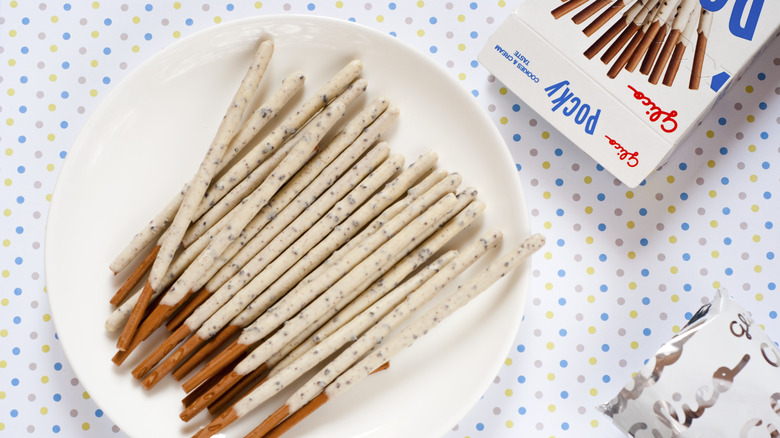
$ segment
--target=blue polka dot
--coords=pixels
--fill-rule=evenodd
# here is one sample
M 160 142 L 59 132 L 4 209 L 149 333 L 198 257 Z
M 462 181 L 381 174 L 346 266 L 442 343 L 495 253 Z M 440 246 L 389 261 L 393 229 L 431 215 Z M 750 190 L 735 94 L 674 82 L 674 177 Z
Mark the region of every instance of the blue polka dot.
M 518 142 L 521 140 L 521 135 L 516 133 L 516 134 L 513 135 L 513 141 Z
M 59 433 L 61 429 L 59 425 L 54 425 L 52 428 L 52 432 L 55 433 Z
M 24 262 L 23 261 L 22 257 L 16 257 L 14 261 L 16 265 L 20 265 Z
M 642 300 L 642 304 L 647 305 L 649 304 L 651 300 L 650 299 L 649 297 L 643 297 Z
M 559 178 L 558 177 L 555 181 L 555 185 L 559 187 L 563 185 L 563 179 Z
M 563 392 L 562 390 L 560 395 L 562 399 L 567 399 L 569 395 L 567 391 L 564 390 Z M 564 424 L 566 424 L 565 422 Z
M 770 260 L 773 260 L 775 256 L 773 252 L 772 251 L 768 251 L 766 255 L 766 258 Z
M 729 181 L 730 180 L 726 177 L 722 177 L 724 178 L 721 178 L 721 184 L 726 185 L 728 185 Z
M 398 34 L 394 31 L 390 31 L 392 32 L 389 32 L 389 36 L 390 35 L 394 37 L 398 36 L 396 35 Z
M 10 412 L 10 416 L 15 418 L 16 417 L 18 416 L 18 411 L 16 409 L 12 409 Z
M 17 288 L 14 289 L 14 294 L 18 296 L 22 294 L 22 289 L 17 287 Z
M 431 46 L 429 49 L 430 52 L 432 53 L 436 53 L 438 50 L 437 46 Z
M 394 2 L 392 2 L 388 4 L 388 8 L 391 10 L 395 10 L 396 8 L 396 3 Z
M 725 245 L 730 245 L 732 243 L 732 239 L 728 237 L 726 237 L 725 239 L 724 237 L 724 241 L 723 239 Z
M 53 400 L 56 402 L 62 401 L 61 400 L 62 398 L 60 394 L 59 393 L 55 393 L 53 396 Z
M 765 80 L 766 76 L 765 73 L 762 72 L 757 75 L 757 78 L 762 81 Z
M 569 428 L 569 424 L 567 422 L 563 422 L 561 425 L 562 430 L 568 430 Z
M 193 19 L 191 18 L 189 18 L 185 20 L 185 24 L 188 26 L 191 26 L 193 23 Z
M 24 136 L 19 136 L 18 138 L 18 142 L 21 143 L 25 143 L 26 141 L 26 137 Z
M 733 269 L 729 267 L 730 268 L 726 268 L 724 271 L 727 276 L 731 276 L 733 273 Z
M 598 228 L 599 231 L 605 231 L 606 229 L 606 225 L 604 223 L 600 223 L 597 228 Z
M 480 431 L 484 430 L 484 424 L 482 423 L 477 423 L 476 426 L 476 430 Z
M 767 106 L 766 102 L 762 102 L 758 104 L 759 108 L 759 109 L 764 110 L 766 110 Z
M 601 350 L 604 352 L 608 352 L 610 350 L 610 346 L 608 344 L 604 344 L 601 346 Z
M 777 285 L 773 282 L 769 282 L 767 286 L 769 290 L 775 290 L 776 286 Z
M 640 216 L 646 216 L 647 214 L 647 209 L 643 207 L 639 209 L 639 212 Z
M 609 383 L 611 379 L 609 375 L 605 375 L 602 377 L 602 381 L 605 383 Z
M 519 344 L 516 349 L 517 349 L 517 351 L 521 353 L 525 351 L 525 346 L 523 344 Z
M 20 324 L 21 322 L 21 317 L 17 316 L 16 315 L 13 319 L 14 324 Z
M 763 197 L 766 199 L 770 199 L 772 195 L 771 194 L 771 193 L 767 191 L 768 192 L 764 192 Z
M 112 20 L 110 18 L 106 18 L 104 21 L 104 23 L 106 26 L 110 26 L 112 24 Z
M 521 407 L 518 409 L 518 413 L 521 415 L 525 415 L 526 413 L 527 412 L 525 407 Z
M 227 4 L 226 6 L 226 10 L 228 11 L 232 11 L 234 10 L 234 6 L 231 2 L 231 4 Z
M 479 96 L 479 91 L 475 89 L 471 91 L 471 94 L 475 97 Z
M 71 9 L 71 5 L 69 3 L 65 3 L 63 6 L 63 8 L 65 11 L 69 11 Z
M 692 318 L 693 314 L 690 312 L 686 312 L 684 315 L 684 316 L 686 320 L 690 320 Z
M 603 262 L 607 260 L 607 258 L 606 254 L 600 254 L 599 257 L 598 257 L 601 262 Z
M 566 299 L 562 297 L 560 299 L 559 297 L 558 304 L 562 306 L 565 305 L 566 305 Z
M 29 24 L 30 21 L 28 17 L 25 17 L 21 20 L 22 24 L 26 25 Z
M 557 274 L 560 277 L 565 277 L 565 270 L 561 269 L 560 269 Z
M 566 368 L 568 365 L 568 361 L 564 360 L 561 360 L 559 364 L 561 368 Z
M 105 55 L 109 55 L 111 53 L 111 49 L 109 47 L 105 47 L 103 50 L 103 52 Z
M 689 253 L 683 253 L 682 258 L 685 261 L 689 261 L 691 257 Z
M 731 211 L 730 210 L 728 207 L 724 207 L 722 210 L 723 214 L 725 215 L 729 215 Z
M 152 35 L 151 33 L 147 33 L 144 35 L 144 39 L 148 41 L 152 39 Z
M 151 4 L 146 4 L 145 6 L 145 10 L 148 11 L 152 11 L 153 9 L 153 5 Z
M 558 239 L 556 242 L 557 246 L 561 247 L 565 245 L 565 241 L 562 239 Z
M 21 226 L 17 226 L 15 230 L 17 234 L 22 234 L 24 231 L 23 227 Z
M 554 154 L 558 157 L 562 156 L 563 154 L 563 150 L 561 148 L 557 148 L 554 150 Z
M 766 229 L 772 229 L 773 227 L 773 223 L 771 221 L 767 221 L 764 226 L 765 226 Z
M 108 77 L 104 77 L 102 80 L 103 83 L 105 84 L 109 84 L 110 82 L 110 78 Z
M 95 412 L 95 416 L 99 418 L 103 416 L 103 411 L 101 409 L 97 409 Z
M 437 22 L 437 18 L 435 17 L 430 17 L 429 19 L 429 23 L 432 24 L 436 24 Z
M 765 140 L 769 138 L 769 134 L 767 132 L 763 132 L 760 134 L 760 138 L 764 139 Z
M 522 169 L 522 165 L 518 163 L 516 163 L 516 169 L 517 171 L 521 171 Z
M 683 162 L 681 162 L 678 167 L 679 169 L 684 171 L 685 170 L 687 169 L 687 163 Z
M 19 347 L 14 347 L 12 350 L 12 354 L 17 356 L 19 355 L 21 351 Z
M 776 319 L 777 317 L 777 312 L 775 311 L 770 311 L 769 316 L 772 319 Z
M 643 277 L 648 277 L 649 275 L 649 270 L 645 268 L 641 270 L 640 273 Z
M 27 76 L 21 76 L 20 78 L 20 82 L 23 84 L 27 83 L 28 81 L 28 80 Z
M 23 105 L 22 104 L 19 108 L 19 112 L 22 113 L 26 113 L 27 111 L 27 107 Z
M 470 9 L 474 10 L 478 8 L 478 4 L 476 2 L 472 2 L 472 4 L 471 2 L 469 6 L 470 8 Z
M 718 119 L 718 124 L 722 126 L 726 124 L 726 118 L 724 117 L 722 117 Z
M 685 231 L 689 230 L 690 226 L 687 222 L 683 222 L 681 225 L 681 229 Z
M 762 164 L 762 168 L 765 169 L 769 169 L 770 165 L 770 163 L 765 161 Z
M 309 11 L 313 11 L 315 8 L 315 4 L 313 3 L 309 3 L 308 5 L 307 3 L 307 8 Z
M 20 166 L 17 168 L 17 172 L 21 174 L 25 173 L 26 169 L 24 166 Z
M 605 292 L 607 292 L 608 288 L 609 287 L 605 284 L 601 284 L 599 288 L 602 293 Z
M 478 38 L 478 32 L 474 31 L 473 30 L 470 34 L 470 36 L 473 40 L 474 39 Z
M 684 201 L 688 199 L 689 195 L 687 193 L 683 192 L 680 195 L 680 199 Z
M 512 105 L 512 110 L 515 112 L 519 112 L 521 108 L 519 104 L 516 103 Z
M 603 321 L 607 321 L 609 319 L 609 315 L 607 313 L 603 313 L 600 315 L 600 319 Z
M 648 240 L 646 238 L 642 238 L 641 240 L 640 238 L 640 245 L 643 246 L 647 246 L 648 244 Z
M 564 215 L 564 210 L 559 208 L 559 209 L 556 210 L 556 215 L 560 217 Z
M 565 337 L 567 334 L 568 333 L 566 329 L 561 329 L 559 330 L 559 334 L 561 337 Z
M 67 99 L 69 97 L 69 93 L 67 91 L 63 91 L 61 94 L 61 96 L 63 99 Z
M 474 60 L 473 59 L 470 63 L 470 66 L 473 68 L 477 68 L 479 65 L 478 61 Z M 519 105 L 518 106 L 519 108 Z M 514 106 L 513 107 L 514 109 Z
M 13 378 L 11 381 L 12 386 L 18 386 L 20 382 L 18 378 Z
M 29 48 L 27 46 L 23 46 L 20 50 L 22 54 L 27 54 L 29 52 Z
M 63 159 L 67 156 L 67 152 L 65 151 L 61 151 L 59 154 L 60 158 L 64 158 Z
M 601 172 L 605 170 L 605 169 L 602 165 L 598 164 L 596 166 L 597 171 Z
M 352 22 L 356 22 L 356 19 L 354 17 L 350 17 L 349 16 L 348 21 Z M 392 32 L 391 33 L 392 35 Z
M 728 148 L 724 147 L 721 147 L 719 150 L 720 154 L 722 155 L 726 155 L 728 152 Z
M 71 38 L 71 34 L 67 32 L 66 32 L 62 34 L 62 38 L 65 40 L 69 40 Z
M 63 367 L 61 363 L 57 362 L 54 365 L 54 369 L 58 371 L 60 371 L 62 368 Z
M 692 286 L 691 285 L 686 283 L 683 287 L 683 289 L 687 292 L 691 291 L 692 290 Z
M 601 193 L 597 194 L 597 200 L 600 201 L 604 201 L 606 197 L 605 194 Z
M 63 129 L 65 129 L 69 126 L 68 125 L 67 121 L 63 121 L 60 123 L 60 127 Z
M 645 336 L 649 336 L 651 333 L 651 329 L 649 328 L 645 328 L 644 330 L 643 328 L 643 333 Z

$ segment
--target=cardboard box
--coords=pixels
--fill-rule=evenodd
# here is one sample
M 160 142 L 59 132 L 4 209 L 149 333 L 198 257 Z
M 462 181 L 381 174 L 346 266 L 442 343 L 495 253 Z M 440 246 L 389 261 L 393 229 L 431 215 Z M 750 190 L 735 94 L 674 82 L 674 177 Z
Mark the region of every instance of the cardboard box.
M 499 27 L 479 54 L 479 61 L 510 89 L 567 137 L 628 186 L 636 187 L 654 170 L 662 165 L 753 59 L 780 30 L 780 0 L 524 0 Z

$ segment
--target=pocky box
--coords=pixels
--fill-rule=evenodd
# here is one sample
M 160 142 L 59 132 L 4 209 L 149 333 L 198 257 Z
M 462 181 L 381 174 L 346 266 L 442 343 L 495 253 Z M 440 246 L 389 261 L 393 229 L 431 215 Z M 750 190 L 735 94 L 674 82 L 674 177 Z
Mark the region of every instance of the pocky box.
M 750 62 L 780 30 L 780 1 L 769 0 L 549 0 L 524 0 L 499 27 L 479 54 L 479 61 L 510 89 L 568 138 L 629 187 L 635 187 L 663 163 L 744 70 Z

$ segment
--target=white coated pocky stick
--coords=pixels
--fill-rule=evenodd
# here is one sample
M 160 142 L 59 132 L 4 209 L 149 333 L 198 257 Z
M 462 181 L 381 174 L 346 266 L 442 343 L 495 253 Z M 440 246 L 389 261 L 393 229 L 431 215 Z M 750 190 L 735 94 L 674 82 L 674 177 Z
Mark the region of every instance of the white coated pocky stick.
M 295 412 L 324 390 L 326 386 L 357 361 L 395 329 L 408 319 L 421 307 L 431 300 L 439 292 L 487 252 L 501 243 L 502 235 L 501 231 L 493 230 L 484 234 L 465 248 L 450 262 L 422 285 L 408 295 L 388 313 L 361 335 L 350 345 L 322 368 L 288 398 L 284 405 L 252 432 L 253 436 L 262 436 L 289 415 Z M 260 398 L 254 398 L 255 390 L 241 399 L 215 419 L 204 429 L 209 431 L 208 437 L 214 432 L 220 430 L 233 421 L 246 415 L 259 405 Z M 294 364 L 302 365 L 306 357 L 297 360 Z M 278 374 L 268 380 L 272 383 L 279 378 Z
M 232 351 L 241 351 L 263 338 L 286 321 L 282 327 L 267 338 L 243 360 L 227 375 L 183 411 L 179 416 L 186 422 L 203 409 L 210 400 L 220 396 L 245 375 L 261 365 L 287 342 L 303 330 L 332 306 L 343 306 L 342 299 L 362 283 L 373 281 L 414 248 L 420 240 L 426 238 L 433 230 L 429 227 L 454 208 L 457 201 L 455 195 L 451 193 L 432 206 L 394 235 L 370 255 L 357 264 L 353 264 L 351 257 L 345 257 L 334 268 L 327 271 L 301 290 L 290 293 L 254 323 L 245 329 L 234 345 L 245 346 L 232 349 L 225 349 L 212 363 L 231 363 L 234 359 Z M 387 233 L 380 230 L 367 240 Z M 321 293 L 308 305 L 309 297 Z M 297 312 L 294 318 L 286 320 Z M 349 271 L 342 275 L 343 270 Z
M 151 267 L 147 282 L 117 342 L 117 347 L 121 350 L 126 350 L 133 338 L 154 291 L 158 291 L 160 282 L 172 261 L 184 233 L 191 222 L 195 210 L 217 171 L 217 167 L 240 123 L 245 110 L 256 91 L 268 65 L 273 51 L 273 43 L 267 40 L 261 42 L 253 57 L 251 64 L 232 100 L 196 173 L 188 184 L 182 201 L 160 244 L 160 248 Z
M 280 188 L 282 184 L 288 181 L 305 163 L 311 156 L 316 144 L 313 137 L 304 136 L 259 187 L 238 206 L 231 219 L 168 290 L 164 294 L 158 304 L 145 320 L 134 340 L 119 352 L 112 360 L 119 365 L 129 353 L 168 319 L 193 292 L 191 288 L 199 279 L 208 266 L 215 262 L 230 243 L 236 240 L 245 227 L 257 213 Z M 344 117 L 346 109 L 342 103 L 337 103 L 325 110 L 323 123 L 334 123 Z M 134 319 L 132 313 L 125 327 Z
M 266 154 L 281 144 L 290 136 L 297 133 L 305 123 L 326 105 L 343 92 L 358 76 L 364 67 L 360 60 L 353 60 L 346 65 L 338 72 L 310 98 L 254 147 L 238 162 L 216 180 L 204 197 L 204 202 L 211 206 L 217 202 L 234 187 L 242 181 L 263 161 Z
M 253 260 L 243 268 L 239 274 L 211 296 L 192 313 L 208 315 L 220 311 L 224 308 L 237 307 L 233 314 L 227 317 L 226 323 L 254 298 L 251 289 L 241 288 L 259 274 L 277 278 L 334 228 L 341 220 L 390 179 L 403 165 L 403 157 L 397 154 L 388 158 L 389 148 L 385 143 L 380 143 L 371 150 L 360 161 L 323 195 L 297 218 L 267 246 L 257 254 Z M 178 359 L 172 358 L 156 370 L 153 377 L 145 380 L 145 385 L 153 385 L 178 363 Z M 141 364 L 133 373 L 135 377 L 142 377 L 156 361 L 152 359 Z M 177 333 L 169 342 L 176 342 L 182 333 Z M 170 349 L 170 343 L 166 340 L 164 350 Z M 177 352 L 179 356 L 184 355 L 187 351 Z
M 327 373 L 322 370 L 304 385 L 278 409 L 249 434 L 247 438 L 254 438 L 264 436 L 277 426 L 282 430 L 287 430 L 329 400 L 346 392 L 379 367 L 386 363 L 400 351 L 412 345 L 414 341 L 425 335 L 442 321 L 520 265 L 532 254 L 544 245 L 544 237 L 537 234 L 531 237 L 512 250 L 506 253 L 467 283 L 462 285 L 447 299 L 412 322 L 399 333 L 388 340 L 376 339 L 376 344 L 382 343 L 352 367 L 334 367 Z M 245 415 L 255 407 L 245 398 L 233 405 L 232 412 L 227 411 L 214 420 L 206 429 L 211 433 L 224 427 L 225 424 Z M 355 358 L 351 357 L 350 349 L 339 355 L 328 367 L 343 358 L 345 362 L 354 362 Z M 380 326 L 382 321 L 357 340 L 368 336 L 371 331 Z M 289 416 L 299 411 L 301 415 Z
M 207 203 L 203 205 L 207 210 L 196 220 L 188 230 L 183 239 L 183 244 L 187 246 L 205 233 L 216 224 L 264 181 L 267 175 L 257 174 L 262 164 L 226 194 L 220 201 L 209 208 Z M 318 145 L 328 130 L 326 124 L 320 124 L 322 112 L 311 120 L 295 137 L 291 138 L 288 142 L 296 143 L 309 136 L 316 136 L 314 140 Z M 349 107 L 356 99 L 364 93 L 367 87 L 367 82 L 363 79 L 358 79 L 345 90 L 342 94 L 335 98 L 329 106 L 338 103 L 343 103 L 345 107 Z M 352 142 L 346 142 L 347 146 Z

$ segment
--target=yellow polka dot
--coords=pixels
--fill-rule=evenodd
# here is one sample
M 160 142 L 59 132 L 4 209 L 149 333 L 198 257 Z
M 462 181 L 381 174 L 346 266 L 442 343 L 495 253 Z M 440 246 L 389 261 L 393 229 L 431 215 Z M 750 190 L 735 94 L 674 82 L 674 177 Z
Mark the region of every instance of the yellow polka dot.
M 628 229 L 632 229 L 635 228 L 635 222 L 633 221 L 627 221 L 626 226 Z
M 86 431 L 90 429 L 90 424 L 86 422 L 81 425 L 83 426 L 81 426 L 84 431 Z
M 218 24 L 221 23 L 222 20 L 220 16 L 215 16 L 213 20 L 214 22 L 214 23 Z
M 458 15 L 457 20 L 460 22 L 464 22 L 465 20 L 465 16 L 461 14 L 462 15 Z
M 718 226 L 718 221 L 716 220 L 711 220 L 710 222 L 710 226 L 713 228 L 717 228 Z
M 587 244 L 592 244 L 594 240 L 592 236 L 587 236 L 585 240 Z
M 545 221 L 543 225 L 545 229 L 549 229 L 548 230 L 552 228 L 552 225 L 550 221 Z
M 679 273 L 678 272 L 678 267 L 674 266 L 673 265 L 670 269 L 670 273 L 675 274 Z
M 548 411 L 550 412 L 554 412 L 556 409 L 555 405 L 551 404 L 548 407 Z
M 51 196 L 52 196 L 51 194 L 47 194 L 45 197 L 45 198 L 47 201 L 51 201 Z
M 583 180 L 586 184 L 590 184 L 592 181 L 592 177 L 588 176 L 586 176 Z
M 548 373 L 547 378 L 549 381 L 553 381 L 555 378 L 555 374 L 553 373 Z
M 55 111 L 56 109 L 56 105 L 54 104 L 49 104 L 48 106 L 48 110 L 51 111 Z
M 506 95 L 508 91 L 506 87 L 501 87 L 499 90 L 499 94 L 504 95 Z
M 749 180 L 752 182 L 756 182 L 758 178 L 757 175 L 753 174 L 755 175 L 750 175 Z
M 553 350 L 555 347 L 554 343 L 553 342 L 549 342 L 546 344 L 546 348 L 549 350 Z
M 88 399 L 90 398 L 90 394 L 89 396 L 88 392 L 84 391 L 82 395 L 82 396 L 84 399 Z
M 384 21 L 384 17 L 382 15 L 378 15 L 376 18 L 376 21 L 380 23 Z
M 762 267 L 760 265 L 756 265 L 753 270 L 755 271 L 753 272 L 760 273 L 762 271 Z
M 596 419 L 592 420 L 590 424 L 594 428 L 598 427 L 599 423 L 598 420 L 594 420 Z
M 588 360 L 589 364 L 592 365 L 596 365 L 598 361 L 597 360 L 595 357 L 590 357 Z
M 12 96 L 17 93 L 16 92 L 13 88 L 9 88 L 7 92 L 6 90 L 6 94 L 9 94 L 7 95 Z
M 545 139 L 545 140 L 550 138 L 550 133 L 546 131 L 543 131 L 541 135 L 542 138 Z
M 6 209 L 3 211 L 3 215 L 7 217 L 9 217 L 12 213 L 10 209 Z
M 505 392 L 505 396 L 510 397 L 513 395 L 513 391 L 510 389 L 506 389 Z
M 551 311 L 547 311 L 545 315 L 547 319 L 552 319 L 554 317 L 554 313 Z
M 92 31 L 91 34 L 92 38 L 97 38 L 99 37 L 99 33 L 96 29 L 95 31 Z
M 51 45 L 50 48 L 50 50 L 52 53 L 57 52 L 58 48 L 56 45 Z
M 759 235 L 753 235 L 752 237 L 752 241 L 756 243 L 758 243 L 761 239 Z
M 719 252 L 716 250 L 715 250 L 711 252 L 711 257 L 714 258 L 718 258 L 719 256 Z
M 584 212 L 585 210 L 586 214 L 592 214 L 593 210 L 594 209 L 590 206 L 586 206 L 588 207 L 585 207 Z
M 14 37 L 17 35 L 17 31 L 12 29 L 12 30 L 9 31 L 9 36 Z
M 12 184 L 12 180 L 10 178 L 6 178 L 8 179 L 5 179 L 4 184 L 6 186 L 11 186 Z
M 629 316 L 632 318 L 636 318 L 638 316 L 638 312 L 634 310 L 632 310 L 629 312 Z
M 511 358 L 506 358 L 504 362 L 504 364 L 508 366 L 512 364 L 512 362 L 513 362 Z
M 598 390 L 595 388 L 591 388 L 589 392 L 591 396 L 596 396 L 598 394 Z
M 753 123 L 755 120 L 755 116 L 753 115 L 749 115 L 747 116 L 747 120 L 749 123 Z
M 97 60 L 94 60 L 90 61 L 91 68 L 92 67 L 96 67 L 98 66 L 98 62 Z
M 3 330 L 0 330 L 0 337 L 7 337 L 8 333 L 9 332 L 5 329 L 1 329 Z M 9 305 L 8 304 L 8 300 L 6 299 L 1 300 L 3 301 L 2 305 L 5 306 Z
M 458 50 L 460 51 L 464 51 L 466 49 L 466 45 L 462 43 L 461 42 L 458 46 Z
M 677 240 L 676 236 L 670 236 L 669 238 L 669 242 L 672 243 L 676 243 L 677 241 Z
M 96 97 L 98 93 L 96 89 L 91 89 L 89 93 L 91 97 Z
M 179 30 L 173 32 L 173 37 L 176 38 L 180 38 L 181 34 Z
M 763 294 L 759 293 L 758 292 L 755 296 L 756 301 L 762 301 L 764 297 Z
M 751 93 L 752 93 L 754 89 L 753 86 L 748 85 L 747 87 L 746 85 L 745 91 L 750 94 Z
M 140 17 L 136 16 L 135 15 L 132 19 L 132 21 L 135 25 L 136 24 L 140 23 Z
M 672 332 L 675 333 L 679 333 L 680 329 L 681 328 L 677 325 L 676 325 L 672 327 Z
M 140 47 L 138 45 L 134 45 L 133 47 L 132 45 L 131 51 L 135 53 L 138 53 L 140 51 Z
M 100 3 L 96 1 L 92 3 L 92 8 L 94 9 L 98 9 L 100 7 Z
M 676 303 L 677 302 L 679 301 L 679 296 L 677 294 L 673 294 L 670 298 L 672 302 Z
M 14 8 L 17 7 L 18 4 L 16 0 L 12 0 L 10 3 L 10 7 Z
M 342 8 L 343 6 L 343 2 L 341 1 L 337 1 L 335 5 L 336 5 L 337 8 Z
M 419 29 L 417 32 L 417 36 L 421 37 L 425 35 L 425 33 L 423 29 Z
M 674 176 L 669 175 L 666 179 L 667 179 L 667 182 L 671 184 L 672 182 L 673 184 L 675 180 Z
M 589 334 L 595 334 L 597 330 L 595 326 L 591 326 L 587 328 Z
M 639 345 L 637 341 L 633 341 L 630 343 L 630 347 L 633 349 L 637 349 Z
M 545 161 L 542 163 L 542 167 L 545 169 L 549 169 L 551 165 L 550 164 L 548 161 Z
M 627 199 L 632 199 L 634 196 L 634 192 L 632 191 L 627 191 L 625 195 Z
M 552 257 L 552 253 L 550 252 L 545 252 L 544 254 L 544 258 L 548 260 L 550 260 Z
M 40 380 L 41 380 L 41 382 L 45 384 L 49 382 L 49 377 L 47 376 L 42 376 Z
M 754 203 L 751 207 L 751 211 L 754 212 L 758 212 L 759 210 L 759 206 L 755 204 Z
M 8 156 L 12 156 L 13 154 L 13 150 L 12 148 L 8 148 L 5 150 L 5 154 Z
M 549 282 L 545 284 L 545 289 L 549 291 L 553 289 L 553 284 Z
M 51 18 L 51 22 L 53 23 L 57 23 L 58 21 L 58 17 L 56 16 L 52 16 Z
M 668 213 L 673 214 L 676 212 L 676 207 L 672 205 L 667 208 Z
M 40 412 L 42 415 L 46 415 L 48 413 L 48 409 L 45 407 L 41 407 Z
M 2 431 L 6 428 L 5 427 L 4 423 L 1 423 L 0 421 L 0 431 Z
M 417 7 L 421 8 L 424 7 L 424 1 L 420 0 L 421 1 L 417 1 Z
M 1 274 L 3 276 L 1 277 L 8 278 L 10 276 L 10 272 L 7 270 L 3 270 Z
M 748 146 L 748 150 L 751 152 L 755 152 L 757 148 L 756 147 L 754 144 L 752 144 Z
M 177 1 L 176 3 L 175 1 L 173 5 L 174 9 L 180 9 L 181 7 L 181 3 Z M 256 6 L 257 8 L 257 4 L 261 3 L 260 2 L 256 2 Z
M 713 288 L 716 289 L 720 288 L 721 286 L 720 282 L 718 281 L 714 281 L 713 284 Z
M 505 426 L 507 428 L 512 428 L 514 425 L 512 421 L 511 420 L 507 420 L 509 421 L 506 421 Z
M 586 269 L 586 273 L 590 275 L 593 275 L 595 273 L 595 269 L 593 267 L 589 267 Z
M 6 239 L 4 239 L 2 243 L 3 246 L 5 247 L 9 247 L 11 243 L 10 240 Z
M 47 322 L 51 320 L 51 315 L 47 313 L 42 316 L 43 321 Z
M 41 349 L 44 353 L 48 353 L 50 351 L 50 347 L 48 344 L 44 344 Z
M 501 7 L 505 7 L 506 4 L 504 0 L 500 0 L 499 2 L 498 0 L 498 6 Z
M 594 295 L 590 295 L 587 297 L 587 301 L 590 303 L 594 303 L 595 301 L 595 297 Z
M 500 123 L 504 125 L 508 123 L 508 121 L 507 117 L 501 117 L 499 120 Z
M 711 130 L 707 130 L 705 134 L 707 138 L 713 138 L 714 136 L 714 132 Z
M 0 360 L 0 368 L 6 368 L 7 364 L 8 363 L 4 360 Z M 4 392 L 0 392 L 0 398 L 4 398 L 5 397 L 5 393 Z

